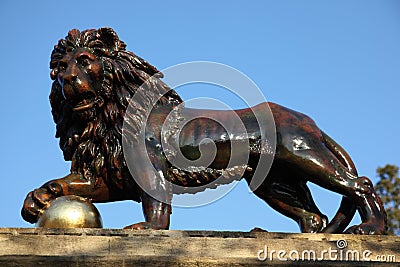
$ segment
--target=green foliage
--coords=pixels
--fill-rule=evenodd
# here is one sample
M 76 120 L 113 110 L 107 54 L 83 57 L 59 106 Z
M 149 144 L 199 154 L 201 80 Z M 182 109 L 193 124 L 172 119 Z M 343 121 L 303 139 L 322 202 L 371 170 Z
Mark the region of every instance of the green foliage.
M 387 166 L 377 168 L 377 173 L 380 180 L 375 187 L 377 192 L 381 198 L 386 210 L 388 216 L 388 220 L 389 234 L 400 235 L 400 186 L 399 167 L 392 165 L 385 165 Z

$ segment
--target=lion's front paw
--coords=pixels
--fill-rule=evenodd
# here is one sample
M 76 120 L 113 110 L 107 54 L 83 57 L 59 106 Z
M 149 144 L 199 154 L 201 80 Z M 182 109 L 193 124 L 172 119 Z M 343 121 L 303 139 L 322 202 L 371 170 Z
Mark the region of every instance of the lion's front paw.
M 31 223 L 36 223 L 40 215 L 43 211 L 46 206 L 54 199 L 62 194 L 61 186 L 53 183 L 49 183 L 42 187 L 34 190 L 29 193 L 28 194 L 24 202 L 21 212 L 22 217 L 27 221 Z

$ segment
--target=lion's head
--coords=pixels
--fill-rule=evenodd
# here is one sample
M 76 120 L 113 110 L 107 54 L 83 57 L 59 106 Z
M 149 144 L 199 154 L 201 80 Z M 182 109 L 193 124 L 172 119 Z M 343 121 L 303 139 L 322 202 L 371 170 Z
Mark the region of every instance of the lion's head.
M 168 104 L 174 106 L 179 105 L 182 101 L 175 91 L 159 80 L 163 75 L 154 67 L 133 53 L 125 50 L 126 46 L 111 28 L 101 28 L 83 31 L 71 30 L 66 38 L 59 41 L 52 52 L 50 66 L 51 70 L 50 77 L 54 80 L 50 96 L 53 117 L 57 127 L 55 136 L 60 138 L 60 146 L 66 160 L 72 160 L 71 171 L 81 173 L 88 177 L 101 177 L 105 180 L 111 179 L 117 182 L 121 181 L 125 165 L 121 143 L 121 131 L 125 113 L 131 98 L 142 84 L 152 77 L 157 81 L 150 83 L 151 88 L 147 90 L 139 97 L 135 97 L 138 107 L 146 105 L 151 94 L 163 96 L 157 100 L 157 104 Z M 138 129 L 139 125 L 133 125 L 133 129 Z

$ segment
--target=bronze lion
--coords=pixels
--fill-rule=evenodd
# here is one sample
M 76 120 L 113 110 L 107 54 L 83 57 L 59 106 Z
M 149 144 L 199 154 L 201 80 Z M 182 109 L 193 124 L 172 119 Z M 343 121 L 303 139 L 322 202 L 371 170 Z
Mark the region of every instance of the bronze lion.
M 54 47 L 50 62 L 52 85 L 50 100 L 56 131 L 65 160 L 72 161 L 70 174 L 62 178 L 52 180 L 27 195 L 22 210 L 22 215 L 25 220 L 32 223 L 36 222 L 45 205 L 55 198 L 64 195 L 76 195 L 88 198 L 95 202 L 134 200 L 142 203 L 145 221 L 127 227 L 133 229 L 169 229 L 172 197 L 173 193 L 185 193 L 185 189 L 211 184 L 222 176 L 226 179 L 212 186 L 243 178 L 251 185 L 255 172 L 262 164 L 262 156 L 274 156 L 270 168 L 261 174 L 262 182 L 254 189 L 254 193 L 279 212 L 297 222 L 302 232 L 350 233 L 363 234 L 385 234 L 387 226 L 384 208 L 369 179 L 358 175 L 354 164 L 344 149 L 317 127 L 313 120 L 305 115 L 273 103 L 262 103 L 254 107 L 235 111 L 199 110 L 185 108 L 178 94 L 159 79 L 164 76 L 157 69 L 133 53 L 125 50 L 126 45 L 110 27 L 84 31 L 72 30 Z M 340 207 L 330 223 L 316 206 L 307 185 L 309 181 L 343 196 Z M 191 161 L 196 161 L 208 148 L 201 148 L 203 139 L 212 140 L 216 153 L 208 164 L 201 162 L 194 166 L 187 165 L 181 168 L 171 162 L 178 152 Z M 272 112 L 276 134 L 275 152 L 269 148 L 271 143 L 256 117 L 268 111 Z M 235 142 L 240 148 L 245 144 L 248 152 L 245 163 L 229 163 Z M 345 230 L 357 210 L 361 214 L 362 223 Z M 131 169 L 124 156 L 124 150 L 130 150 L 130 160 L 135 163 Z M 195 117 L 182 127 L 178 124 L 187 117 Z M 231 122 L 234 116 L 242 122 L 242 128 Z M 170 121 L 164 133 L 162 126 L 166 120 Z M 170 184 L 179 186 L 182 190 L 175 191 Z M 145 88 L 137 95 L 139 88 Z

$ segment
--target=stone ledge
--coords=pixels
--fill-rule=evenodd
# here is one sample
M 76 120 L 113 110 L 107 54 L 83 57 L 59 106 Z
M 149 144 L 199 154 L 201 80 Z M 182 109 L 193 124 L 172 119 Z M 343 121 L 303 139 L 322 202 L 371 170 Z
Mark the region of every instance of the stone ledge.
M 388 236 L 370 236 L 315 234 L 304 234 L 245 232 L 150 230 L 137 231 L 110 229 L 50 229 L 28 228 L 0 228 L 0 266 L 53 266 L 57 265 L 68 266 L 233 266 L 290 266 L 400 266 L 400 237 Z M 344 242 L 336 244 L 340 239 Z M 293 263 L 292 259 L 300 259 Z M 363 254 L 366 261 L 362 261 Z M 266 259 L 262 261 L 257 258 Z

